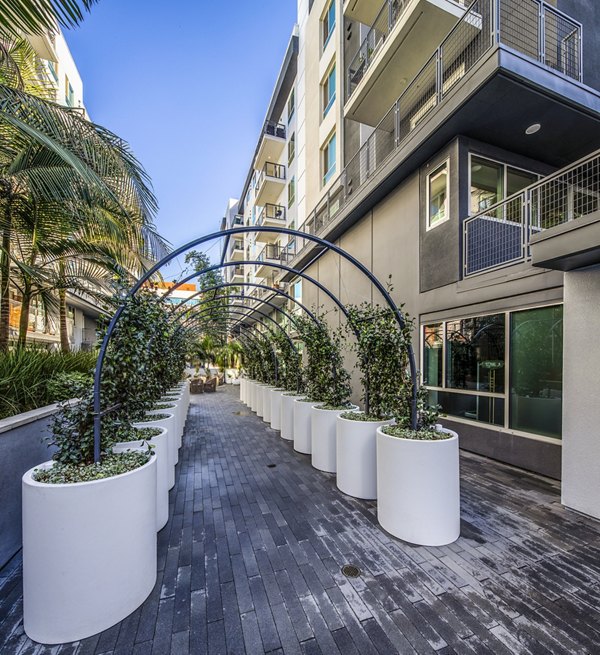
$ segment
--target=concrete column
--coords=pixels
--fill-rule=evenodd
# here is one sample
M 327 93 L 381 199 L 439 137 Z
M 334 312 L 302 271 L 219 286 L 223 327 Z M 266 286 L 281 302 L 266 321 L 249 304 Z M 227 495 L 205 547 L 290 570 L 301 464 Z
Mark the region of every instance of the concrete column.
M 600 399 L 599 386 L 600 364 L 600 342 L 598 338 L 600 327 L 600 266 L 585 270 L 564 273 L 564 322 L 563 375 L 564 385 L 563 410 L 562 501 L 563 505 L 600 519 Z

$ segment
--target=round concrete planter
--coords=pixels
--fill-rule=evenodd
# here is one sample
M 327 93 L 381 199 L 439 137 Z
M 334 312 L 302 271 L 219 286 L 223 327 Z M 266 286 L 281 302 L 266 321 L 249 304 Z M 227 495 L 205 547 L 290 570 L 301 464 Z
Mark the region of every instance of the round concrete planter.
M 380 525 L 392 535 L 410 543 L 428 546 L 441 546 L 454 542 L 460 535 L 460 507 L 459 440 L 455 432 L 441 428 L 437 429 L 453 436 L 449 439 L 432 441 L 399 438 L 384 434 L 381 429 L 377 429 L 377 514 Z
M 270 424 L 271 420 L 271 393 L 274 387 L 270 385 L 264 385 L 262 388 L 262 405 L 263 413 L 262 415 L 263 421 Z
M 257 403 L 259 383 L 256 381 L 252 381 L 250 393 L 250 407 L 253 412 L 256 412 L 257 408 Z
M 170 406 L 163 410 L 157 409 L 149 410 L 159 412 L 163 411 L 167 413 L 174 413 L 176 425 L 175 431 L 177 446 L 178 450 L 182 446 L 182 442 L 184 426 L 184 419 L 183 412 L 184 402 L 182 398 L 178 400 L 160 400 L 158 404 L 167 404 Z
M 248 379 L 247 383 L 246 400 L 246 404 L 251 411 L 255 411 L 253 409 L 254 404 L 255 392 L 256 381 Z
M 240 401 L 244 403 L 245 403 L 245 395 L 247 379 L 243 377 L 240 377 L 240 390 L 239 388 L 240 396 Z
M 264 385 L 262 383 L 258 383 L 255 388 L 255 411 L 258 417 L 263 417 L 263 394 L 262 390 Z
M 284 390 L 276 388 L 272 388 L 270 394 L 270 424 L 272 429 L 279 430 L 281 429 L 281 400 Z
M 169 512 L 169 445 L 167 429 L 163 427 L 160 434 L 153 437 L 148 441 L 153 447 L 157 462 L 156 466 L 157 490 L 156 516 L 157 518 L 157 531 L 161 530 L 168 522 Z M 144 440 L 129 442 L 121 442 L 114 445 L 113 452 L 122 452 L 133 449 L 143 448 L 147 442 Z M 132 424 L 135 428 L 145 427 L 149 427 L 145 424 Z
M 178 460 L 177 459 L 178 454 L 177 449 L 177 441 L 175 436 L 170 432 L 174 427 L 174 415 L 169 413 L 169 418 L 153 420 L 150 411 L 145 420 L 134 423 L 134 427 L 152 427 L 165 428 L 167 431 L 168 455 L 168 489 L 174 488 L 175 482 L 175 466 Z M 159 414 L 167 414 L 167 412 L 159 412 Z
M 355 411 L 359 409 L 354 404 L 352 407 L 340 410 L 321 409 L 318 405 L 314 405 L 311 409 L 312 466 L 319 470 L 331 473 L 335 473 L 337 469 L 336 454 L 336 418 L 342 413 L 346 411 Z
M 281 397 L 281 418 L 280 422 L 281 426 L 281 432 L 280 436 L 284 439 L 290 441 L 294 441 L 294 409 L 295 401 L 304 396 L 298 395 L 288 395 L 284 392 Z
M 376 432 L 378 427 L 391 424 L 393 420 L 383 421 L 368 421 L 352 420 L 337 416 L 336 421 L 336 445 L 337 487 L 343 492 L 353 497 L 372 500 L 377 498 L 377 471 Z
M 297 398 L 294 402 L 293 436 L 294 444 L 294 450 L 303 454 L 311 454 L 312 447 L 311 426 L 311 409 L 316 403 L 313 401 L 305 401 Z
M 152 457 L 148 463 L 133 471 L 106 479 L 73 484 L 43 484 L 33 480 L 33 468 L 22 477 L 23 503 L 23 611 L 25 632 L 32 640 L 45 644 L 61 644 L 86 638 L 107 629 L 124 619 L 141 605 L 153 589 L 157 576 L 156 502 L 156 457 Z M 53 466 L 51 461 L 35 468 Z

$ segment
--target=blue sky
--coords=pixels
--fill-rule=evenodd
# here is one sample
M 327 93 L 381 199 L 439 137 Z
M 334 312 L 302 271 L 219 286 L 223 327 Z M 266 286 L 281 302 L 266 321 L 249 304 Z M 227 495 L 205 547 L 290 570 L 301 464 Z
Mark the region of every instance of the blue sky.
M 80 27 L 65 34 L 83 80 L 85 103 L 92 120 L 105 126 L 127 140 L 151 176 L 160 206 L 157 224 L 160 231 L 175 247 L 218 228 L 229 196 L 238 197 L 244 182 L 275 81 L 295 22 L 297 0 L 225 1 L 199 0 L 100 0 Z M 169 276 L 178 273 L 170 267 Z

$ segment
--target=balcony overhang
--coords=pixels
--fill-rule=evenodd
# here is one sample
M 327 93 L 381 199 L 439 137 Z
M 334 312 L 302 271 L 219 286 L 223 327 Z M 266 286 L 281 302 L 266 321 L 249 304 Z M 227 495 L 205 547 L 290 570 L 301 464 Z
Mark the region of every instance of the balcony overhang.
M 568 222 L 546 230 L 532 237 L 530 242 L 532 265 L 540 268 L 569 271 L 600 264 L 600 210 L 585 217 L 574 219 Z
M 382 0 L 345 0 L 343 10 L 345 16 L 349 19 L 368 25 L 372 24 L 380 10 L 382 5 Z
M 450 0 L 411 0 L 404 12 L 385 39 L 378 41 L 372 55 L 373 59 L 371 64 L 347 101 L 344 108 L 345 117 L 372 126 L 376 126 L 409 83 L 417 74 L 451 29 L 465 13 L 465 8 Z M 347 70 L 347 85 L 350 78 L 361 74 L 360 64 L 356 70 Z M 474 36 L 479 27 L 473 23 Z
M 273 272 L 277 270 L 269 264 L 274 263 L 279 264 L 279 260 L 264 259 L 264 262 L 256 266 L 255 273 L 255 277 L 263 279 L 266 279 L 272 276 Z
M 265 133 L 264 132 L 259 145 L 259 147 L 254 165 L 256 169 L 261 169 L 267 161 L 268 162 L 277 163 L 281 155 L 286 144 L 286 140 L 285 138 Z
M 504 46 L 492 47 L 486 57 L 457 83 L 438 106 L 429 111 L 401 144 L 347 200 L 343 208 L 318 235 L 335 241 L 411 174 L 430 159 L 457 136 L 469 137 L 559 168 L 563 167 L 600 148 L 600 92 L 571 79 L 555 73 L 550 69 Z M 295 267 L 308 264 L 318 252 L 318 246 L 308 246 L 294 260 Z M 538 133 L 528 136 L 524 131 L 535 122 L 542 126 Z
M 230 252 L 229 259 L 231 261 L 243 261 L 244 259 L 244 251 L 243 249 L 239 249 L 234 247 Z
M 284 179 L 268 175 L 265 175 L 256 196 L 255 205 L 276 204 L 286 184 L 286 180 Z

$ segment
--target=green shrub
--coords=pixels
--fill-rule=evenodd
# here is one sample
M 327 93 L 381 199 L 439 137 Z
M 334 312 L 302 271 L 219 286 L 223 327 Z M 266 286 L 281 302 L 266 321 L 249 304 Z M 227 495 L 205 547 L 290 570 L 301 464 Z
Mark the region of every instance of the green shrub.
M 93 385 L 93 377 L 92 373 L 71 372 L 61 372 L 53 375 L 48 382 L 47 386 L 49 397 L 52 398 L 52 402 L 59 402 L 70 399 L 75 390 L 78 398 L 81 394 L 76 391 L 79 387 L 83 390 L 88 389 Z

